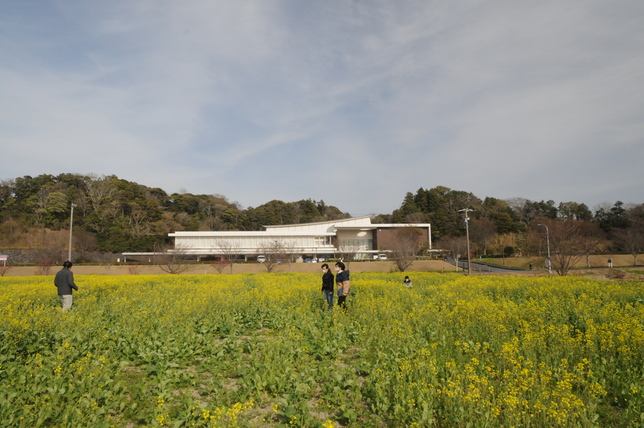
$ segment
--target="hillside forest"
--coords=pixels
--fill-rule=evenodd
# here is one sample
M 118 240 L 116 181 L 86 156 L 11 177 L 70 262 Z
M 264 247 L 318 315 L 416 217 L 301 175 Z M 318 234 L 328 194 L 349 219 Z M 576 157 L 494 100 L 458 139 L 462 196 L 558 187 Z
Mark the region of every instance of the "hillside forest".
M 260 230 L 263 225 L 293 224 L 332 220 L 351 216 L 337 207 L 310 199 L 291 202 L 273 200 L 259 206 L 244 208 L 220 194 L 197 195 L 186 192 L 168 194 L 162 190 L 111 176 L 68 174 L 28 176 L 0 181 L 0 250 L 65 250 L 73 204 L 73 247 L 77 260 L 89 260 L 98 254 L 143 251 L 160 251 L 173 245 L 168 233 L 181 230 L 208 231 Z M 644 246 L 644 204 L 607 203 L 592 210 L 584 204 L 574 202 L 532 201 L 520 198 L 505 200 L 488 197 L 481 199 L 469 192 L 438 186 L 405 194 L 400 207 L 390 214 L 379 214 L 372 217 L 374 223 L 431 223 L 433 248 L 443 248 L 454 254 L 463 252 L 466 232 L 463 209 L 469 207 L 468 228 L 473 254 L 479 256 L 541 255 L 545 252 L 547 239 L 553 252 L 563 251 L 587 254 L 615 252 L 633 254 L 636 265 L 638 254 Z

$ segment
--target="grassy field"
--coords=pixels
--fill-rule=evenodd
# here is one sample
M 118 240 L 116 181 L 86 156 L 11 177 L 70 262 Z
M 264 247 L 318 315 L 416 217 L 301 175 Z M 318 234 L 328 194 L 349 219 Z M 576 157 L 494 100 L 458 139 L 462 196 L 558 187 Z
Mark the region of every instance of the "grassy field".
M 319 274 L 290 273 L 225 275 L 78 275 L 73 311 L 62 314 L 50 277 L 3 277 L 0 281 L 0 426 L 109 427 L 163 426 L 178 427 L 577 427 L 635 427 L 644 425 L 644 283 L 636 281 L 601 281 L 578 277 L 468 277 L 453 273 L 411 273 L 413 288 L 402 287 L 403 273 L 355 273 L 347 311 L 324 309 Z
M 581 257 L 574 265 L 574 269 L 583 269 L 587 268 L 590 261 L 590 268 L 608 268 L 608 258 L 613 259 L 613 267 L 618 268 L 632 268 L 634 259 L 632 255 L 626 255 L 621 254 L 617 255 L 591 255 L 587 261 L 585 257 Z M 495 264 L 503 265 L 525 269 L 529 269 L 529 265 L 532 263 L 535 269 L 545 269 L 545 257 L 508 257 L 506 258 L 481 258 L 482 261 Z M 639 266 L 644 262 L 644 256 L 638 259 Z
M 75 274 L 88 275 L 129 275 L 136 274 L 159 275 L 166 274 L 159 265 L 145 264 L 136 265 L 115 263 L 110 265 L 89 265 L 77 264 L 72 267 Z M 349 264 L 351 272 L 357 273 L 368 272 L 390 272 L 396 269 L 393 261 L 384 261 L 362 262 L 354 261 Z M 321 263 L 294 263 L 290 265 L 286 263 L 274 267 L 274 273 L 321 273 Z M 419 260 L 414 263 L 412 271 L 432 271 L 436 272 L 447 271 L 454 271 L 454 266 L 439 260 Z M 266 273 L 267 270 L 263 263 L 251 262 L 235 263 L 233 267 L 233 274 Z M 218 270 L 209 263 L 187 264 L 187 270 L 183 274 L 203 275 L 218 274 Z M 32 276 L 38 273 L 39 268 L 35 266 L 16 266 L 7 272 L 6 276 Z M 230 274 L 230 270 L 228 266 L 222 268 L 222 274 Z M 53 266 L 50 273 L 55 273 L 62 266 Z M 335 262 L 330 262 L 331 267 Z
M 89 265 L 77 264 L 72 268 L 76 274 L 87 275 L 130 275 L 135 274 L 160 275 L 165 273 L 158 265 L 146 264 L 135 265 L 119 263 L 114 263 L 107 265 Z M 483 261 L 489 263 L 524 269 L 528 269 L 531 262 L 535 268 L 534 275 L 545 271 L 544 258 L 530 257 L 510 257 L 505 259 L 499 258 L 476 258 L 472 261 Z M 633 269 L 633 257 L 628 255 L 597 255 L 590 258 L 591 268 L 596 270 L 607 269 L 606 261 L 609 257 L 613 259 L 614 268 L 623 269 Z M 352 273 L 375 272 L 389 273 L 397 270 L 394 261 L 383 261 L 351 262 L 349 267 Z M 454 266 L 441 260 L 416 260 L 409 270 L 421 272 L 447 272 L 456 271 Z M 275 266 L 275 272 L 282 273 L 288 272 L 301 273 L 320 273 L 321 263 L 294 263 L 290 265 L 286 264 Z M 233 267 L 233 274 L 266 273 L 266 267 L 260 263 L 246 262 L 248 263 L 236 263 Z M 219 273 L 210 263 L 188 264 L 185 274 L 204 275 Z M 6 272 L 6 276 L 30 276 L 42 274 L 38 266 L 16 266 Z M 571 274 L 582 274 L 587 267 L 585 257 L 576 264 Z M 226 267 L 222 270 L 222 274 L 230 274 L 230 269 Z M 51 273 L 59 270 L 61 266 L 52 266 Z M 644 263 L 643 257 L 640 261 L 640 263 Z

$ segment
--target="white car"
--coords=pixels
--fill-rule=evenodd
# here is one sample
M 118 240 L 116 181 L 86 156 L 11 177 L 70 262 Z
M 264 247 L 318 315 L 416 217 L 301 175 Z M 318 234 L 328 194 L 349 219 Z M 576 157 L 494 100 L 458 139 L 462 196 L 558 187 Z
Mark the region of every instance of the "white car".
M 381 260 L 387 260 L 387 258 L 386 254 L 378 254 L 378 259 Z
M 266 262 L 266 256 L 262 255 L 259 255 L 257 258 L 257 262 L 259 263 L 263 263 Z

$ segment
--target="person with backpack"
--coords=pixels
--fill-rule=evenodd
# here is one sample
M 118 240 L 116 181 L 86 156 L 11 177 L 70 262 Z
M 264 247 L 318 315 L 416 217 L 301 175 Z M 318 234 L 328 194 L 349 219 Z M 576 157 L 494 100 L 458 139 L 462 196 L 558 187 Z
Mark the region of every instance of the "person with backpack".
M 336 281 L 338 288 L 338 304 L 341 308 L 346 309 L 346 298 L 349 294 L 351 285 L 349 272 L 346 268 L 343 262 L 336 262 L 335 267 L 337 273 L 336 277 Z

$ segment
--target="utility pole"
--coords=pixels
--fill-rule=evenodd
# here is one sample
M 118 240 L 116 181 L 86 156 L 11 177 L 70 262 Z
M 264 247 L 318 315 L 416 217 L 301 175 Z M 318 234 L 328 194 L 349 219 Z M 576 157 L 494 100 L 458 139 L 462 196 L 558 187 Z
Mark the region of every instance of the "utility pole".
M 552 273 L 551 262 L 550 246 L 549 239 L 549 231 L 547 226 L 543 224 L 538 224 L 538 226 L 542 226 L 545 227 L 546 230 L 547 246 L 548 260 L 547 258 L 548 270 L 549 274 L 551 274 Z
M 67 260 L 71 262 L 72 256 L 72 241 L 73 223 L 73 219 L 74 207 L 76 207 L 76 204 L 72 203 L 71 204 L 70 227 L 69 228 L 69 241 L 68 258 Z
M 458 211 L 460 212 L 464 212 L 465 219 L 466 232 L 467 246 L 468 268 L 468 275 L 470 275 L 472 266 L 471 265 L 470 241 L 469 236 L 469 226 L 468 222 L 469 220 L 468 213 L 474 211 L 473 209 L 465 208 Z

